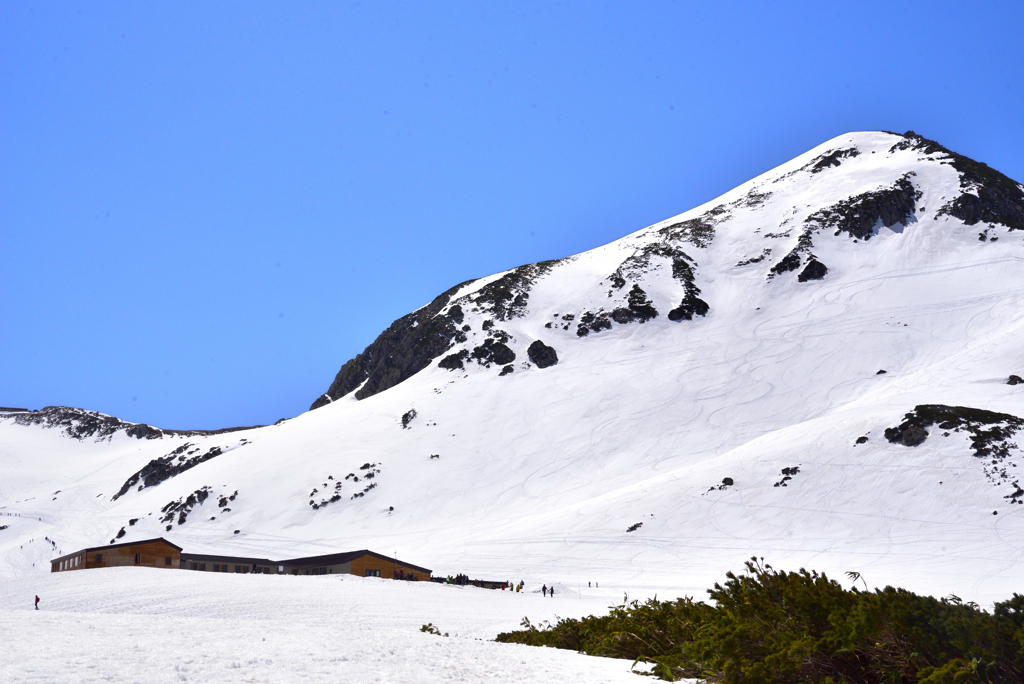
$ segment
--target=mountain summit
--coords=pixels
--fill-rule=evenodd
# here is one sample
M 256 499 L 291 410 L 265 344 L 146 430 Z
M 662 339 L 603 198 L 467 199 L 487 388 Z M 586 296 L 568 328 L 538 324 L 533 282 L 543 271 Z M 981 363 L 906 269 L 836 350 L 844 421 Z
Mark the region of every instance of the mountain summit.
M 107 541 L 167 536 L 181 546 L 262 557 L 310 555 L 340 549 L 380 548 L 447 573 L 470 571 L 473 575 L 699 591 L 756 553 L 778 566 L 806 565 L 836 576 L 854 569 L 871 582 L 983 600 L 1010 595 L 1024 569 L 1024 456 L 1015 437 L 1024 426 L 1021 339 L 1024 326 L 1024 186 L 914 133 L 867 132 L 842 135 L 706 204 L 591 251 L 462 283 L 397 321 L 341 370 L 311 411 L 273 426 L 218 433 L 164 431 L 66 409 L 0 414 L 0 506 L 7 514 L 0 535 L 0 574 L 30 573 L 58 553 Z
M 512 361 L 533 358 L 522 346 L 533 343 L 529 332 L 515 337 L 502 328 L 523 326 L 562 344 L 621 325 L 642 323 L 664 314 L 670 321 L 689 321 L 710 311 L 697 282 L 748 280 L 753 273 L 762 279 L 764 296 L 771 296 L 773 278 L 792 273 L 799 283 L 823 279 L 830 269 L 815 253 L 836 253 L 831 262 L 849 272 L 872 250 L 850 246 L 867 242 L 884 228 L 899 233 L 909 225 L 929 218 L 944 226 L 954 219 L 966 226 L 982 225 L 981 239 L 997 226 L 1024 231 L 1024 192 L 1021 185 L 983 164 L 975 162 L 911 131 L 899 137 L 884 132 L 843 135 L 703 206 L 667 220 L 601 248 L 568 258 L 525 265 L 490 277 L 462 283 L 435 298 L 430 304 L 394 322 L 364 352 L 345 364 L 326 393 L 311 404 L 314 410 L 353 392 L 360 400 L 399 384 L 443 356 L 438 365 L 449 370 L 463 369 L 467 362 L 513 372 Z M 526 323 L 542 323 L 546 333 Z M 700 269 L 697 259 L 710 263 Z

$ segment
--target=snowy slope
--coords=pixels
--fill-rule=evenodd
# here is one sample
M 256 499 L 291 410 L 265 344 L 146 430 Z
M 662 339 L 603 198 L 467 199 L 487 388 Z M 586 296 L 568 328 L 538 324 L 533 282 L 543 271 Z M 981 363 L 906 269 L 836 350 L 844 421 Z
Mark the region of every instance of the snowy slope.
M 842 135 L 704 205 L 595 250 L 461 284 L 396 323 L 341 372 L 313 410 L 277 425 L 216 435 L 125 428 L 68 437 L 69 413 L 11 414 L 0 421 L 0 523 L 0 576 L 13 577 L 44 571 L 55 554 L 110 541 L 124 527 L 123 541 L 162 535 L 191 551 L 212 550 L 280 558 L 364 547 L 395 554 L 439 572 L 584 586 L 589 579 L 632 592 L 698 593 L 755 553 L 779 567 L 861 572 L 868 581 L 990 602 L 1018 589 L 1024 565 L 1024 505 L 1014 505 L 1022 453 L 1013 440 L 1016 424 L 988 414 L 944 428 L 924 422 L 925 441 L 883 436 L 918 405 L 960 406 L 1024 417 L 1024 385 L 1006 385 L 1008 375 L 1024 371 L 1019 341 L 1024 323 L 1024 189 L 1009 179 L 916 136 L 873 132 Z M 1006 437 L 978 455 L 971 439 L 996 425 Z M 557 354 L 556 365 L 537 352 L 538 339 Z

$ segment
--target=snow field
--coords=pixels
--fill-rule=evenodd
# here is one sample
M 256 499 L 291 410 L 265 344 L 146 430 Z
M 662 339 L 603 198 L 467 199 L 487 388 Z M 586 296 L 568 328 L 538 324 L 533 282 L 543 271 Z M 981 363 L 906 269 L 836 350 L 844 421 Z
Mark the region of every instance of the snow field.
M 390 683 L 459 682 L 638 682 L 629 661 L 585 656 L 572 652 L 492 642 L 497 633 L 517 628 L 524 615 L 533 622 L 605 612 L 614 599 L 596 592 L 582 598 L 556 594 L 556 598 L 464 587 L 342 576 L 304 577 L 219 574 L 137 568 L 113 568 L 10 580 L 0 583 L 0 680 L 13 683 L 86 682 L 164 683 L 179 682 L 386 682 Z M 418 631 L 427 622 L 452 635 L 446 638 Z M 35 594 L 41 597 L 41 611 L 30 609 Z

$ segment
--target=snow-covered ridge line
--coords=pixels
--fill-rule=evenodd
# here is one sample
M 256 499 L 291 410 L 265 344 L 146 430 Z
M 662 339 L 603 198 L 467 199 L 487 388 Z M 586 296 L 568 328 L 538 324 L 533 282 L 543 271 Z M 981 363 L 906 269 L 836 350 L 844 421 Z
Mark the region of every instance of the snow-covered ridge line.
M 109 440 L 120 432 L 132 438 L 149 440 L 167 437 L 186 437 L 215 435 L 256 429 L 264 426 L 233 427 L 213 430 L 171 430 L 158 428 L 142 423 L 132 423 L 99 412 L 85 409 L 61 406 L 49 406 L 35 411 L 0 409 L 0 420 L 12 418 L 15 424 L 26 426 L 34 425 L 46 428 L 61 428 L 61 432 L 67 437 L 79 440 L 94 437 L 96 441 Z

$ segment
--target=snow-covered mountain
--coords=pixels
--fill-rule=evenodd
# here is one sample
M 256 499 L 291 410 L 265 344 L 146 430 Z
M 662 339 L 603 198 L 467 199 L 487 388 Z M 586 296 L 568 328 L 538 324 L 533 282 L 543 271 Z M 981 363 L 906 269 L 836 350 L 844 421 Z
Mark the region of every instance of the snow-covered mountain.
M 390 552 L 438 571 L 504 579 L 535 577 L 570 585 L 589 581 L 696 593 L 755 553 L 781 568 L 803 565 L 835 574 L 857 570 L 870 582 L 987 601 L 1010 595 L 1024 568 L 1024 453 L 1013 440 L 1024 424 L 1024 385 L 1007 384 L 1011 375 L 1024 375 L 1024 187 L 993 170 L 914 134 L 867 132 L 838 137 L 706 204 L 583 254 L 524 266 L 456 286 L 395 323 L 341 370 L 309 412 L 272 426 L 219 432 L 169 432 L 66 407 L 0 415 L 0 576 L 48 571 L 48 558 L 84 546 L 163 535 L 187 549 L 282 557 L 361 548 Z

